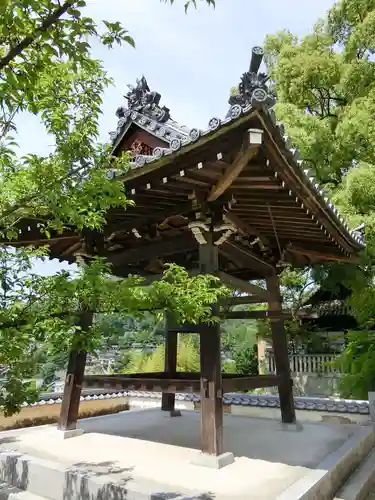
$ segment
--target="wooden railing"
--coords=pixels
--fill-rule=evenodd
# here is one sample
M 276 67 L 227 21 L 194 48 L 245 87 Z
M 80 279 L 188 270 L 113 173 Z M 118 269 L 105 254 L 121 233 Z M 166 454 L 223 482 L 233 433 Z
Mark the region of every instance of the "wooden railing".
M 339 369 L 330 364 L 335 360 L 336 356 L 327 354 L 312 354 L 310 355 L 292 355 L 289 359 L 291 372 L 296 374 L 303 373 L 339 374 L 340 373 Z M 267 368 L 269 373 L 276 373 L 276 369 L 275 360 L 273 354 L 268 354 L 266 358 L 267 362 Z

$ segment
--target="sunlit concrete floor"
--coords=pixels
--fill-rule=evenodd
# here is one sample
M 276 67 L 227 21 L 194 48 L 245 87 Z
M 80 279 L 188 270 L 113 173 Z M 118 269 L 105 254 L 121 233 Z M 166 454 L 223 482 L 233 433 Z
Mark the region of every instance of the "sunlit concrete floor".
M 123 470 L 135 480 L 146 480 L 153 484 L 158 484 L 158 491 L 177 491 L 181 493 L 198 492 L 205 495 L 201 498 L 273 500 L 289 486 L 318 466 L 327 455 L 338 449 L 356 430 L 357 425 L 340 425 L 317 423 L 303 423 L 302 430 L 284 430 L 276 420 L 224 415 L 224 451 L 231 451 L 236 457 L 235 462 L 219 470 L 196 466 L 191 463 L 200 455 L 200 413 L 195 411 L 184 411 L 181 417 L 171 418 L 168 413 L 158 409 L 122 412 L 118 414 L 82 420 L 78 426 L 86 431 L 82 436 L 61 440 L 54 435 L 58 432 L 53 425 L 4 433 L 13 437 L 0 444 L 0 449 L 14 450 L 68 465 L 84 464 L 88 469 L 103 468 Z

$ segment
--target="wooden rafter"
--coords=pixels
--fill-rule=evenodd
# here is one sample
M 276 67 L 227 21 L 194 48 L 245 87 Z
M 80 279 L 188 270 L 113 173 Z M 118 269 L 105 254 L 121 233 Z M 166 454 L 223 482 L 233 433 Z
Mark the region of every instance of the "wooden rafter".
M 207 202 L 213 202 L 226 191 L 247 165 L 251 158 L 255 155 L 258 150 L 258 145 L 254 146 L 250 146 L 245 152 L 241 152 L 237 157 L 234 162 L 230 165 L 228 167 L 223 174 L 212 188 L 207 198 Z
M 344 255 L 323 255 L 323 253 L 315 250 L 310 250 L 304 249 L 294 245 L 288 245 L 287 248 L 288 252 L 293 253 L 291 254 L 302 255 L 314 259 L 329 261 L 333 261 L 352 262 L 350 263 L 356 262 L 356 258 L 352 256 L 348 257 Z

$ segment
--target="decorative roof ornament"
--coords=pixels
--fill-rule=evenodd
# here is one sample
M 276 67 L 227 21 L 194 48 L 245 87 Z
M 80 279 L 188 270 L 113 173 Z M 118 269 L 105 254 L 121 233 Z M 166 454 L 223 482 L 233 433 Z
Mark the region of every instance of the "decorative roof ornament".
M 164 123 L 170 119 L 170 110 L 164 106 L 162 107 L 158 104 L 160 103 L 161 95 L 153 90 L 151 92 L 146 79 L 143 75 L 141 79 L 137 79 L 135 87 L 128 85 L 129 91 L 124 97 L 128 100 L 128 109 L 122 106 L 117 109 L 116 114 L 117 118 L 123 118 L 127 116 L 130 110 L 132 112 L 137 112 L 147 116 L 160 123 Z
M 147 132 L 161 139 L 167 143 L 171 143 L 172 140 L 177 139 L 183 144 L 191 140 L 197 140 L 200 135 L 200 131 L 196 129 L 192 131 L 188 128 L 172 120 L 170 116 L 170 111 L 167 107 L 159 105 L 161 97 L 159 93 L 150 90 L 146 79 L 143 75 L 142 78 L 137 80 L 136 87 L 128 85 L 129 90 L 124 97 L 128 102 L 128 106 L 121 106 L 116 110 L 116 114 L 118 121 L 116 130 L 109 133 L 112 145 L 116 148 L 133 122 Z M 146 155 L 149 160 L 154 158 L 152 154 L 148 153 Z M 190 132 L 192 132 L 192 136 L 190 138 Z
M 266 85 L 270 78 L 266 73 L 258 72 L 264 55 L 264 50 L 258 46 L 252 48 L 252 53 L 249 70 L 243 74 L 236 94 L 230 96 L 229 101 L 230 106 L 239 105 L 244 108 L 250 105 L 254 108 L 263 106 L 264 104 L 268 109 L 274 106 L 276 102 L 275 92 Z
M 365 240 L 365 233 L 366 225 L 367 224 L 363 223 L 359 226 L 355 228 L 351 231 L 352 236 L 353 236 L 358 240 L 362 242 L 366 241 Z

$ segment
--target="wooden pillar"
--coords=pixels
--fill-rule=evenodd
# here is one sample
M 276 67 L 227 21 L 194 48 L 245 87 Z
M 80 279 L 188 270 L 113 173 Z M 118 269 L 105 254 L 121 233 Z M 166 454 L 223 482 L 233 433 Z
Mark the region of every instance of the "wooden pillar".
M 165 313 L 165 365 L 164 369 L 168 376 L 168 377 L 172 377 L 176 374 L 177 366 L 177 345 L 178 335 L 176 331 L 170 331 L 168 327 L 170 322 L 168 320 L 168 315 L 169 314 Z M 163 392 L 162 397 L 162 405 L 161 409 L 164 411 L 169 411 L 173 416 L 181 414 L 175 411 L 175 393 L 167 393 Z
M 287 339 L 284 326 L 284 321 L 281 317 L 271 319 L 272 338 L 274 355 L 276 367 L 276 372 L 281 378 L 278 388 L 279 392 L 281 415 L 283 423 L 294 423 L 296 420 L 293 393 L 293 382 L 291 376 L 289 360 Z M 267 287 L 269 294 L 269 311 L 282 312 L 280 289 L 278 276 L 267 277 Z
M 200 392 L 201 400 L 201 447 L 203 453 L 217 456 L 223 454 L 223 413 L 221 363 L 221 359 L 220 324 L 202 324 L 200 335 L 200 363 L 201 377 L 200 382 L 201 388 Z M 218 250 L 213 241 L 213 233 L 205 233 L 206 244 L 200 245 L 199 257 L 200 263 L 200 270 L 202 273 L 213 274 L 218 270 Z M 217 305 L 213 305 L 213 314 L 217 314 Z
M 80 400 L 84 375 L 87 354 L 84 350 L 79 352 L 72 352 L 69 358 L 62 403 L 61 406 L 59 424 L 58 426 L 60 430 L 68 431 L 76 429 L 78 417 Z M 88 329 L 92 323 L 92 313 L 86 311 L 81 313 L 79 321 L 79 325 L 83 331 Z

